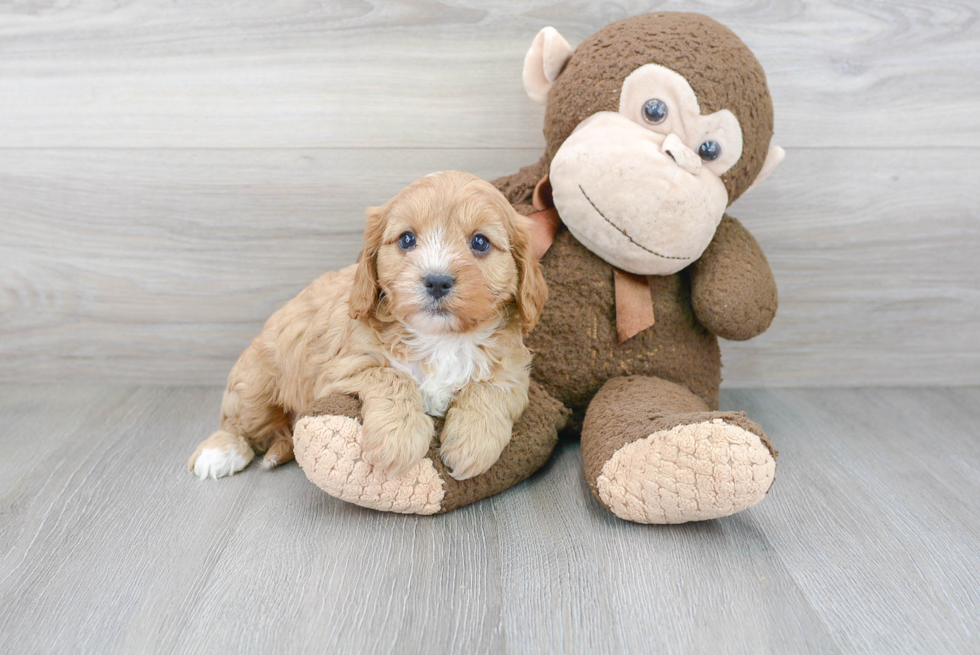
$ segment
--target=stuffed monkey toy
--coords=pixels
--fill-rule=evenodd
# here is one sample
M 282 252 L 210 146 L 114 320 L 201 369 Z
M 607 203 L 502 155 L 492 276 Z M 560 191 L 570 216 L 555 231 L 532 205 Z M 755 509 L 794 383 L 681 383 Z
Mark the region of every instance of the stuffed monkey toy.
M 548 459 L 563 425 L 580 434 L 585 480 L 602 505 L 621 518 L 642 523 L 676 523 L 728 516 L 761 501 L 774 480 L 776 452 L 762 429 L 742 412 L 718 412 L 721 365 L 718 337 L 744 341 L 765 331 L 774 317 L 778 298 L 772 272 L 756 240 L 725 208 L 771 173 L 784 153 L 771 145 L 773 109 L 763 70 L 748 48 L 728 29 L 701 14 L 653 13 L 617 21 L 583 41 L 574 51 L 554 28 L 544 28 L 536 37 L 525 59 L 523 81 L 530 98 L 545 104 L 545 153 L 539 161 L 494 182 L 519 212 L 533 218 L 534 244 L 549 287 L 549 300 L 528 344 L 534 353 L 530 402 L 500 460 L 485 474 L 469 480 L 455 481 L 440 461 L 435 443 L 426 459 L 409 474 L 391 479 L 359 460 L 359 401 L 346 397 L 321 398 L 294 426 L 295 456 L 310 479 L 335 497 L 376 509 L 423 514 L 443 512 L 499 492 L 526 478 Z

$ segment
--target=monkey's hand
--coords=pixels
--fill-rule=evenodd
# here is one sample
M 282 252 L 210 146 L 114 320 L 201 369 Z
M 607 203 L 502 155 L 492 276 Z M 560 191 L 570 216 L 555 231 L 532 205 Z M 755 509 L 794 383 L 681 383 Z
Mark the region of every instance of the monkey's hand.
M 771 269 L 759 245 L 748 231 L 737 220 L 726 215 L 718 227 L 711 243 L 699 259 L 691 268 L 692 302 L 696 316 L 703 326 L 716 335 L 729 340 L 747 340 L 760 334 L 768 328 L 776 312 L 778 301 L 777 290 Z

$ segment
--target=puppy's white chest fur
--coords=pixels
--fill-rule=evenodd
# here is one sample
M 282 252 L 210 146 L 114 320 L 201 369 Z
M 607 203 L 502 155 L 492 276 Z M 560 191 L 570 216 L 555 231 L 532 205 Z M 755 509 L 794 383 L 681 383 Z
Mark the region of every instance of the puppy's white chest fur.
M 493 359 L 486 348 L 492 341 L 493 329 L 468 334 L 423 334 L 412 331 L 404 342 L 408 347 L 408 356 L 404 359 L 388 356 L 393 366 L 411 375 L 417 382 L 422 395 L 424 412 L 432 416 L 443 417 L 457 392 L 469 383 L 492 379 Z

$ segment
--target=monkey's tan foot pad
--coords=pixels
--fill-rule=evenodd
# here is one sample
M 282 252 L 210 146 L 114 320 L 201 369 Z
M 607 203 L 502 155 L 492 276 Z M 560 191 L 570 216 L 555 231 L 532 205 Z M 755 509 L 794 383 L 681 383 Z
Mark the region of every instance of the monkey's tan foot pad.
M 763 499 L 774 480 L 776 461 L 767 438 L 757 426 L 742 415 L 728 416 L 705 418 L 696 422 L 678 424 L 622 446 L 604 464 L 596 481 L 596 491 L 601 502 L 620 518 L 639 523 L 667 524 L 706 520 L 728 516 L 753 506 Z
M 311 481 L 332 496 L 351 503 L 377 510 L 401 513 L 429 515 L 439 512 L 446 490 L 430 458 L 426 457 L 411 470 L 399 477 L 390 477 L 383 471 L 378 470 L 361 459 L 361 424 L 358 419 L 340 415 L 321 415 L 317 416 L 305 416 L 297 421 L 294 427 L 294 446 L 297 461 Z
M 536 385 L 532 385 L 531 401 L 523 416 L 515 424 L 512 439 L 497 462 L 485 474 L 463 481 L 453 479 L 439 457 L 437 444 L 433 443 L 424 459 L 407 473 L 397 477 L 390 477 L 361 459 L 361 429 L 360 402 L 352 397 L 335 395 L 318 400 L 295 423 L 293 433 L 295 458 L 309 480 L 332 496 L 354 504 L 382 511 L 426 515 L 440 513 L 464 506 L 506 490 L 531 475 L 546 462 L 557 442 L 557 433 L 565 424 L 568 412 Z M 437 421 L 437 437 L 442 423 Z

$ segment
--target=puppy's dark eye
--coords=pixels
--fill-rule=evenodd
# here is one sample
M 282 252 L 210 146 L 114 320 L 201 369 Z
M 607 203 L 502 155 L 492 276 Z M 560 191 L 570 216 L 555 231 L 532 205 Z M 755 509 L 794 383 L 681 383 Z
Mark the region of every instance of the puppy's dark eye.
M 715 141 L 706 141 L 699 146 L 698 153 L 702 160 L 708 161 L 712 161 L 718 158 L 721 153 L 721 147 L 719 143 Z
M 489 251 L 491 247 L 490 241 L 482 234 L 476 234 L 471 241 L 471 249 L 479 253 L 485 253 Z
M 662 123 L 666 120 L 668 113 L 668 109 L 666 103 L 659 99 L 654 98 L 647 101 L 643 107 L 643 114 L 644 118 L 648 123 L 656 125 Z
M 398 245 L 400 249 L 404 250 L 408 250 L 415 247 L 416 243 L 416 236 L 411 232 L 409 231 L 404 233 L 399 237 L 398 241 Z

